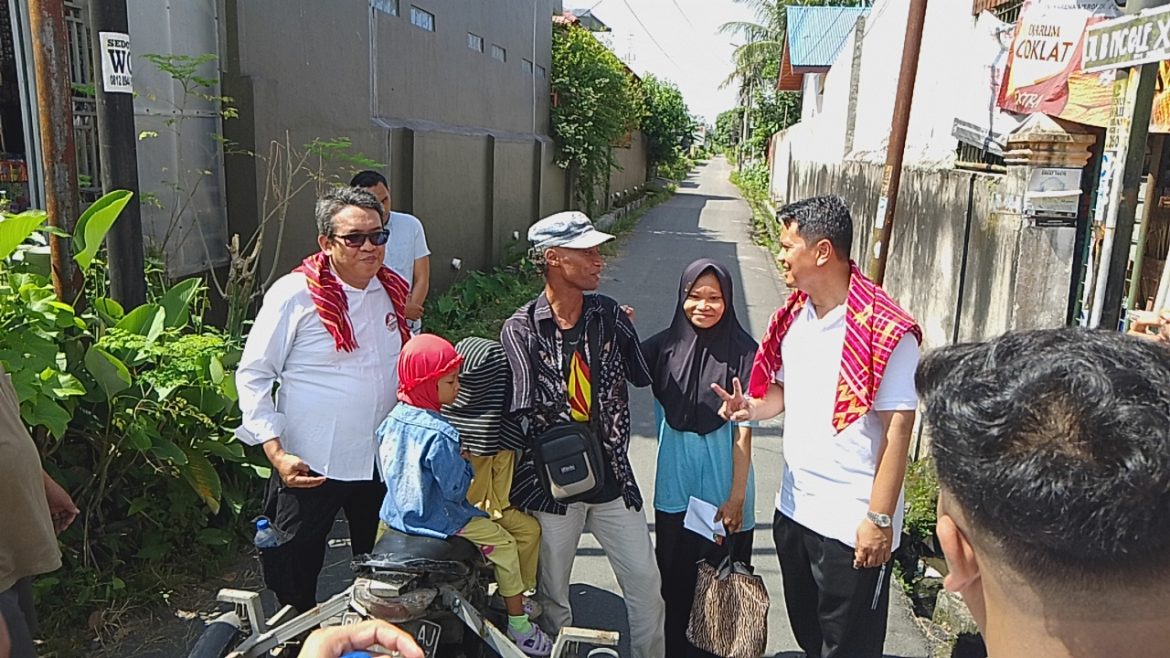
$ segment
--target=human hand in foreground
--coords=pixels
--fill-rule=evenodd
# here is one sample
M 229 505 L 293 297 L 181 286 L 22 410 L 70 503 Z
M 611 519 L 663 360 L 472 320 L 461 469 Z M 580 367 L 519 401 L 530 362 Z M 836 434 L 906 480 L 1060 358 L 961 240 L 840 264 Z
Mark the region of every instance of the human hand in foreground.
M 719 415 L 726 420 L 737 422 L 746 422 L 751 420 L 751 410 L 750 399 L 744 395 L 740 381 L 737 377 L 732 379 L 732 389 L 730 393 L 719 385 L 712 383 L 711 387 L 723 402 L 719 411 Z
M 404 311 L 405 316 L 412 321 L 416 321 L 422 318 L 424 311 L 424 305 L 410 300 L 407 300 Z
M 854 568 L 871 568 L 878 567 L 886 563 L 891 558 L 893 528 L 880 528 L 865 518 L 859 526 L 857 532 L 854 564 Z
M 376 647 L 378 651 L 389 651 L 391 655 L 403 658 L 424 658 L 424 652 L 406 632 L 387 622 L 379 620 L 370 620 L 356 624 L 328 627 L 315 630 L 308 638 L 302 648 L 298 658 L 340 658 L 348 653 L 358 651 L 368 651 Z M 374 655 L 387 655 L 382 652 Z
M 270 459 L 273 466 L 279 474 L 283 482 L 290 488 L 312 488 L 322 485 L 325 481 L 325 476 L 312 475 L 308 464 L 296 455 L 282 450 Z
M 55 531 L 58 535 L 65 531 L 73 522 L 79 514 L 79 510 L 72 499 L 69 493 L 45 472 L 43 476 L 47 501 Z
M 715 516 L 715 521 L 721 522 L 729 535 L 737 533 L 742 528 L 743 522 L 743 516 L 744 498 L 729 497 L 719 508 Z

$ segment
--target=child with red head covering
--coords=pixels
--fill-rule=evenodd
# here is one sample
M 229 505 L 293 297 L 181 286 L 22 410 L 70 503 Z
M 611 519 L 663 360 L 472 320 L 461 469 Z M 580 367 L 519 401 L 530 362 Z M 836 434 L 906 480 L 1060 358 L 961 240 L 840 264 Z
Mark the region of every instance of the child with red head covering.
M 383 523 L 401 532 L 445 539 L 454 535 L 462 536 L 477 545 L 494 565 L 500 594 L 504 598 L 509 614 L 508 635 L 529 656 L 549 656 L 553 642 L 529 618 L 525 611 L 522 579 L 516 542 L 513 536 L 468 502 L 467 493 L 472 477 L 472 468 L 461 453 L 459 433 L 441 413 L 441 405 L 453 403 L 459 391 L 459 370 L 463 359 L 449 342 L 435 335 L 423 334 L 411 339 L 403 348 L 398 363 L 398 403 L 378 429 L 379 465 L 388 490 L 379 515 Z

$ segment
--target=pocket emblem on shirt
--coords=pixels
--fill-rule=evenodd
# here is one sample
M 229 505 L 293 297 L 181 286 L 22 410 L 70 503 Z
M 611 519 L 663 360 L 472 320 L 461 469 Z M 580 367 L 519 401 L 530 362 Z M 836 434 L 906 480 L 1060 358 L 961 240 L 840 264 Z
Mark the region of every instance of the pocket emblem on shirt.
M 393 311 L 386 313 L 385 320 L 385 325 L 388 331 L 392 332 L 397 330 L 397 322 L 396 317 Z

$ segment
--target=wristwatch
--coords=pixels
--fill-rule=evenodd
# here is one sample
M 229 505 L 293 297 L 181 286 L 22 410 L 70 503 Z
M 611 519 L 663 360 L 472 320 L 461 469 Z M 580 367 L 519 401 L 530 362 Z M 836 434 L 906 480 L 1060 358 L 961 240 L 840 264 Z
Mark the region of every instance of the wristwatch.
M 867 511 L 866 518 L 872 523 L 879 528 L 885 529 L 892 527 L 892 520 L 889 515 L 871 511 Z

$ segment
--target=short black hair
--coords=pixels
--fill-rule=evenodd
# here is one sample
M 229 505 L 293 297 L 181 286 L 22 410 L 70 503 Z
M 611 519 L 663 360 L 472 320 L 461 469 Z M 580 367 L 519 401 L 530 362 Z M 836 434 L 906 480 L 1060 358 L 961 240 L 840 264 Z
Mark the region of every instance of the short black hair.
M 940 485 L 958 504 L 974 541 L 988 541 L 1014 570 L 1045 591 L 1073 583 L 1077 592 L 1133 586 L 1170 576 L 1170 349 L 1116 332 L 1081 329 L 1051 329 L 1009 333 L 988 342 L 950 346 L 932 352 L 923 359 L 916 374 Z
M 315 218 L 319 235 L 329 237 L 334 235 L 334 217 L 346 207 L 353 206 L 374 211 L 378 214 L 379 218 L 383 218 L 383 207 L 376 197 L 368 191 L 360 187 L 337 187 L 327 192 L 318 199 L 315 208 Z
M 841 258 L 846 261 L 850 259 L 853 236 L 853 222 L 846 202 L 840 196 L 819 196 L 805 199 L 785 205 L 777 211 L 777 219 L 786 227 L 795 222 L 800 236 L 811 246 L 823 239 L 827 239 Z
M 389 190 L 389 185 L 385 176 L 379 172 L 372 170 L 363 170 L 354 175 L 349 184 L 351 187 L 368 188 L 372 188 L 379 184 L 386 186 Z

